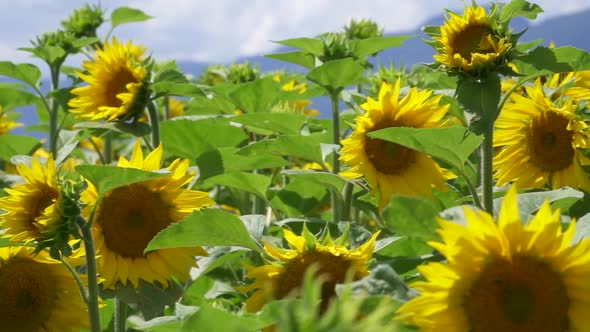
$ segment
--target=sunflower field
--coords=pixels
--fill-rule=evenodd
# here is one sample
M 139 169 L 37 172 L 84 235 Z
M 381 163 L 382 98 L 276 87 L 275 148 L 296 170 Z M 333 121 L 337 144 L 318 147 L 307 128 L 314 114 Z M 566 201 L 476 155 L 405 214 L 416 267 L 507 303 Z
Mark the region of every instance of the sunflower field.
M 472 2 L 459 13 L 448 11 L 443 25 L 423 27 L 433 54 L 433 63 L 405 69 L 374 64 L 373 57 L 384 49 L 400 46 L 412 36 L 384 36 L 381 28 L 370 19 L 353 20 L 340 31 L 278 41 L 294 50 L 265 56 L 302 68 L 297 72 L 262 72 L 253 64 L 212 65 L 201 73 L 183 73 L 174 61 L 160 61 L 152 56 L 148 45 L 116 38 L 117 26 L 153 19 L 141 10 L 122 6 L 109 12 L 96 5 L 84 5 L 62 21 L 60 30 L 43 33 L 22 50 L 47 63 L 50 86 L 42 85 L 42 70 L 33 64 L 0 63 L 0 331 L 92 331 L 244 331 L 326 332 L 330 331 L 533 332 L 590 332 L 590 71 L 590 53 L 573 47 L 519 41 L 527 33 L 510 27 L 513 17 L 534 20 L 543 9 L 524 0 L 514 0 L 484 8 Z M 35 109 L 40 123 L 27 124 L 25 132 L 42 131 L 43 137 L 10 133 L 19 123 L 21 105 Z M 318 97 L 329 101 L 328 117 L 313 107 Z M 82 55 L 85 59 L 76 67 L 67 66 L 69 57 Z M 97 35 L 98 27 L 111 26 L 106 35 Z

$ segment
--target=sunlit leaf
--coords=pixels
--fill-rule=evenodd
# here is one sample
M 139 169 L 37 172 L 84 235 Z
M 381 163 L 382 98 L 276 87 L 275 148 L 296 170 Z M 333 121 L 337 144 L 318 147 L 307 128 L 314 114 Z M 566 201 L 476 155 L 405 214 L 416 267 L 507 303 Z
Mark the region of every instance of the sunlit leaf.
M 513 62 L 517 67 L 520 74 L 527 76 L 536 76 L 554 73 L 590 70 L 590 55 L 587 51 L 570 46 L 554 48 L 538 47 L 536 49 L 524 56 L 516 58 Z
M 301 51 L 295 51 L 293 52 L 280 53 L 270 54 L 266 54 L 265 57 L 274 59 L 282 61 L 299 65 L 310 69 L 315 67 L 315 61 L 316 61 L 314 56 L 308 53 Z
M 303 181 L 310 181 L 319 184 L 323 185 L 334 190 L 340 195 L 341 195 L 343 189 L 346 182 L 343 178 L 335 174 L 326 172 L 322 172 L 306 170 L 286 170 L 281 173 L 293 178 L 297 178 Z
M 536 19 L 537 15 L 543 12 L 543 10 L 537 4 L 531 3 L 525 0 L 513 0 L 508 3 L 502 7 L 500 14 L 500 22 L 509 22 L 512 18 L 521 16 L 532 20 Z
M 250 236 L 243 222 L 232 214 L 219 209 L 205 209 L 194 213 L 177 223 L 173 224 L 156 235 L 148 245 L 144 252 L 160 249 L 202 246 L 238 246 L 259 251 L 260 247 Z
M 37 66 L 30 64 L 15 64 L 11 62 L 5 61 L 0 61 L 0 75 L 11 77 L 26 83 L 33 87 L 37 87 L 41 76 L 41 72 Z
M 126 168 L 104 165 L 81 165 L 76 167 L 76 171 L 91 182 L 96 188 L 99 194 L 102 195 L 116 188 L 138 182 L 170 176 L 170 172 L 154 172 L 131 168 Z
M 314 55 L 318 56 L 323 54 L 324 46 L 324 42 L 318 39 L 308 38 L 295 38 L 289 39 L 279 41 L 275 41 L 276 43 L 297 48 L 310 53 Z
M 391 199 L 390 203 L 383 213 L 386 228 L 393 232 L 397 236 L 407 236 L 414 239 L 419 239 L 423 242 L 437 239 L 438 237 L 436 232 L 437 226 L 436 218 L 439 212 L 437 208 L 427 199 L 407 196 L 395 196 Z
M 248 114 L 244 114 L 232 117 L 231 121 L 243 124 L 252 127 L 265 129 L 276 133 L 289 134 L 299 134 L 303 125 L 305 122 L 307 117 L 302 114 L 265 113 L 250 113 Z
M 295 135 L 284 135 L 278 137 L 275 139 L 269 139 L 250 144 L 239 151 L 239 154 L 250 155 L 254 155 L 258 154 L 267 155 L 271 154 L 298 157 L 311 161 L 322 163 L 322 156 L 319 144 L 325 141 L 324 135 L 311 135 L 307 136 Z
M 251 314 L 244 314 L 238 315 L 219 309 L 213 307 L 208 304 L 203 304 L 198 312 L 197 312 L 188 319 L 183 327 L 183 332 L 195 331 L 232 331 L 251 332 L 258 331 L 263 328 L 272 324 L 274 320 L 264 316 Z
M 581 198 L 585 195 L 582 192 L 569 188 L 556 189 L 558 190 L 523 193 L 518 194 L 518 208 L 521 219 L 526 221 L 533 213 L 537 211 L 546 200 L 553 202 L 561 199 L 574 197 L 575 198 Z M 501 197 L 494 200 L 494 216 L 499 213 L 504 197 Z
M 351 42 L 354 55 L 361 57 L 368 56 L 379 52 L 385 49 L 394 47 L 398 47 L 402 45 L 406 40 L 413 38 L 413 36 L 381 36 L 383 37 L 378 37 L 363 39 L 354 40 Z
M 111 13 L 111 21 L 112 29 L 122 24 L 144 21 L 153 18 L 142 11 L 137 9 L 124 6 L 116 9 Z
M 249 155 L 249 156 L 237 154 L 238 148 L 220 148 L 206 151 L 197 157 L 196 162 L 199 167 L 199 179 L 205 179 L 220 174 L 241 171 L 282 167 L 290 164 L 290 162 L 281 157 L 274 155 Z
M 20 136 L 8 134 L 4 135 L 0 135 L 0 159 L 5 160 L 10 160 L 12 156 L 17 155 L 29 155 L 33 153 L 41 144 L 39 140 L 33 137 L 27 136 Z
M 324 87 L 329 91 L 336 92 L 348 86 L 359 83 L 364 74 L 364 68 L 351 58 L 346 58 L 344 59 L 336 60 L 327 62 L 315 68 L 308 73 L 307 78 L 312 81 Z
M 486 129 L 491 127 L 499 114 L 498 106 L 500 101 L 501 93 L 501 84 L 498 74 L 490 74 L 485 80 L 463 79 L 458 82 L 457 93 L 457 100 L 467 112 L 477 115 L 479 119 L 471 125 L 472 131 L 477 134 L 483 133 Z
M 219 185 L 241 190 L 254 194 L 261 198 L 266 200 L 266 191 L 270 185 L 270 178 L 264 175 L 244 172 L 234 172 L 217 175 L 209 178 L 202 183 L 206 186 L 213 185 Z
M 286 92 L 281 89 L 281 86 L 270 77 L 266 77 L 252 82 L 245 83 L 238 86 L 232 91 L 229 94 L 230 99 L 243 110 L 250 113 L 263 112 L 269 112 L 271 107 L 277 103 Z
M 108 131 L 114 131 L 122 133 L 130 134 L 137 137 L 141 137 L 147 135 L 151 133 L 151 127 L 149 124 L 141 122 L 125 123 L 127 122 L 109 122 L 105 123 L 99 122 L 80 122 L 75 124 L 75 128 L 83 128 L 96 129 Z

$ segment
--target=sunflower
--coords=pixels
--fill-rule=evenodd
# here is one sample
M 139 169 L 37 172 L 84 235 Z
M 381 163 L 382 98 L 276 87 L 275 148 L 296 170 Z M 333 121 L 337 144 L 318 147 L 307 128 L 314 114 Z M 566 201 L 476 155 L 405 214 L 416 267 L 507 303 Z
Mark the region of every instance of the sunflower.
M 114 37 L 112 43 L 105 42 L 103 50 L 98 50 L 94 61 L 85 61 L 83 66 L 90 74 L 77 73 L 77 75 L 90 85 L 73 89 L 71 94 L 75 95 L 68 104 L 71 108 L 71 112 L 80 117 L 89 118 L 93 120 L 104 119 L 108 121 L 119 120 L 125 120 L 131 117 L 137 116 L 135 104 L 139 95 L 141 94 L 146 76 L 146 69 L 143 65 L 145 48 L 135 45 L 131 42 L 124 44 L 119 43 Z
M 40 238 L 44 227 L 60 219 L 59 211 L 57 207 L 60 193 L 57 181 L 56 166 L 52 156 L 50 154 L 45 167 L 36 158 L 32 158 L 32 167 L 22 164 L 17 165 L 17 170 L 26 183 L 15 185 L 11 188 L 4 189 L 8 195 L 0 198 L 0 209 L 5 211 L 0 217 L 0 228 L 6 228 L 3 237 L 10 237 L 12 243 L 22 241 L 29 242 Z
M 270 264 L 250 269 L 245 278 L 256 279 L 253 283 L 244 287 L 239 287 L 240 292 L 256 291 L 246 302 L 246 309 L 250 312 L 257 312 L 270 299 L 281 299 L 298 290 L 302 284 L 306 271 L 314 264 L 318 270 L 317 274 L 322 276 L 325 281 L 322 287 L 322 302 L 324 307 L 336 295 L 335 290 L 336 284 L 344 282 L 348 272 L 352 271 L 353 280 L 358 280 L 368 275 L 367 265 L 372 256 L 376 239 L 380 232 L 375 233 L 370 239 L 358 248 L 350 250 L 341 244 L 344 237 L 334 240 L 327 239 L 325 244 L 320 243 L 316 238 L 305 229 L 307 236 L 298 236 L 285 228 L 284 233 L 285 238 L 294 249 L 283 249 L 274 247 L 268 243 L 264 243 L 264 249 L 267 255 L 276 260 Z
M 544 92 L 541 80 L 539 78 L 533 87 L 525 87 L 526 97 L 515 93 L 511 96 L 512 102 L 506 104 L 495 124 L 496 128 L 494 139 L 494 146 L 503 148 L 493 161 L 496 176 L 499 187 L 513 180 L 518 187 L 533 187 L 540 188 L 549 183 L 553 189 L 568 186 L 590 192 L 590 181 L 582 166 L 590 163 L 580 150 L 590 148 L 590 142 L 586 133 L 587 125 L 576 113 L 577 106 L 572 98 L 566 98 L 561 106 L 557 106 Z
M 172 275 L 184 282 L 188 279 L 190 267 L 197 265 L 193 256 L 207 256 L 206 251 L 202 247 L 161 249 L 143 253 L 149 242 L 161 231 L 170 225 L 179 221 L 194 211 L 214 204 L 206 192 L 181 189 L 194 178 L 194 174 L 188 172 L 189 161 L 177 159 L 167 169 L 171 174 L 161 178 L 134 183 L 116 188 L 105 194 L 96 209 L 93 226 L 93 232 L 96 242 L 97 254 L 103 258 L 99 273 L 104 280 L 103 284 L 104 288 L 114 288 L 118 282 L 125 284 L 129 281 L 137 289 L 140 279 L 150 283 L 157 282 L 163 286 L 169 286 Z M 161 145 L 144 158 L 140 142 L 138 140 L 130 160 L 121 157 L 118 163 L 118 167 L 155 171 L 160 168 L 163 151 Z M 88 188 L 82 194 L 81 200 L 88 204 L 84 212 L 87 218 L 99 197 L 95 187 L 90 182 Z
M 484 66 L 494 63 L 501 58 L 512 45 L 505 38 L 501 38 L 495 35 L 492 29 L 492 23 L 484 8 L 478 6 L 466 8 L 463 17 L 449 11 L 450 16 L 441 28 L 440 36 L 434 36 L 433 40 L 440 46 L 437 48 L 440 54 L 434 55 L 434 59 L 438 62 L 450 68 L 458 68 L 468 71 L 472 71 Z
M 8 134 L 9 131 L 15 128 L 23 126 L 23 124 L 22 123 L 18 123 L 10 119 L 6 113 L 4 111 L 2 106 L 0 106 L 0 135 L 4 135 Z
M 168 105 L 170 113 L 170 118 L 180 117 L 180 116 L 184 115 L 185 109 L 185 107 L 183 103 L 179 100 L 175 98 L 169 98 L 168 101 Z
M 519 217 L 516 190 L 513 186 L 504 199 L 497 225 L 489 214 L 465 208 L 467 226 L 441 219 L 439 233 L 444 243 L 434 242 L 428 244 L 446 256 L 448 263 L 429 263 L 418 268 L 426 280 L 417 282 L 412 285 L 422 293 L 399 308 L 398 319 L 419 327 L 421 331 L 470 332 L 503 331 L 535 332 L 590 331 L 588 308 L 590 296 L 585 285 L 590 277 L 590 241 L 586 239 L 576 244 L 571 244 L 575 233 L 575 221 L 563 233 L 559 210 L 552 211 L 548 200 L 543 204 L 534 218 L 524 226 Z
M 432 91 L 428 90 L 419 91 L 413 87 L 406 96 L 400 99 L 400 79 L 394 86 L 384 82 L 380 90 L 378 101 L 369 97 L 366 103 L 360 106 L 367 112 L 355 120 L 356 126 L 350 137 L 343 139 L 340 159 L 353 168 L 339 174 L 344 177 L 353 179 L 365 176 L 372 188 L 372 192 L 379 192 L 379 209 L 384 208 L 394 193 L 417 196 L 430 195 L 433 186 L 440 189 L 445 189 L 445 178 L 452 178 L 434 160 L 427 155 L 391 142 L 369 138 L 366 133 L 390 127 L 403 127 L 426 128 L 441 127 L 445 124 L 442 120 L 449 108 L 449 105 L 439 106 L 441 96 L 432 97 Z
M 44 251 L 34 254 L 34 248 L 26 247 L 18 247 L 8 248 L 0 248 L 0 304 L 0 321 L 2 325 L 1 329 L 5 331 L 58 332 L 78 331 L 89 327 L 87 310 L 73 276 L 61 262 L 54 260 Z
M 285 105 L 287 109 L 291 112 L 295 112 L 299 114 L 303 114 L 314 117 L 320 114 L 319 110 L 308 108 L 312 103 L 312 101 L 305 99 L 290 101 Z M 307 84 L 303 82 L 297 83 L 294 79 L 282 85 L 282 91 L 292 91 L 297 92 L 300 94 L 304 94 L 307 90 Z M 273 75 L 273 80 L 280 84 L 283 78 L 280 72 Z

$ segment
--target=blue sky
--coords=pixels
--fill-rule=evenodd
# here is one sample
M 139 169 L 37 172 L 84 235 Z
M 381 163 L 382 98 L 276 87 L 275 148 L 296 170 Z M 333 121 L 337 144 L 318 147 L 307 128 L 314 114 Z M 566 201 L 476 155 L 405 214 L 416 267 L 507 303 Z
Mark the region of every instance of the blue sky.
M 388 32 L 399 32 L 410 31 L 419 27 L 430 18 L 443 13 L 443 7 L 461 11 L 464 4 L 463 0 L 367 0 L 298 0 L 294 1 L 262 0 L 215 0 L 211 1 L 191 0 L 101 0 L 102 7 L 107 9 L 108 13 L 119 6 L 128 6 L 141 9 L 155 18 L 147 22 L 122 26 L 115 31 L 115 36 L 123 40 L 131 39 L 149 48 L 158 60 L 174 59 L 213 62 L 230 62 L 240 56 L 266 54 L 277 46 L 270 41 L 303 36 L 314 36 L 322 32 L 338 30 L 352 18 L 370 18 L 378 22 Z M 71 0 L 0 0 L 0 60 L 19 62 L 31 62 L 29 55 L 16 49 L 30 45 L 29 41 L 45 31 L 58 29 L 60 20 L 66 18 L 73 9 L 82 5 L 87 1 Z M 539 0 L 535 1 L 546 11 L 538 18 L 541 20 L 590 8 L 590 0 Z M 479 2 L 487 5 L 488 0 Z M 101 31 L 103 36 L 107 31 Z

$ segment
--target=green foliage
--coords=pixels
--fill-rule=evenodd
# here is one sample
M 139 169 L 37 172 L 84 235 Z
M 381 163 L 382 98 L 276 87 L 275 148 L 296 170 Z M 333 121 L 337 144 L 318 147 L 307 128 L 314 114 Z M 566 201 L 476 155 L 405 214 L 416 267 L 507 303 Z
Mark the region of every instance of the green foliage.
M 112 190 L 124 186 L 143 181 L 169 176 L 169 173 L 163 172 L 164 173 L 153 172 L 132 168 L 123 168 L 114 166 L 100 165 L 81 165 L 76 167 L 76 171 L 80 173 L 80 174 L 94 185 L 99 195 L 102 196 Z
M 307 78 L 325 88 L 330 93 L 337 93 L 346 87 L 354 84 L 358 84 L 363 76 L 364 68 L 351 58 L 343 58 L 345 59 L 336 60 L 324 63 L 320 66 L 315 68 L 308 73 Z
M 12 62 L 4 61 L 0 61 L 0 75 L 10 77 L 21 81 L 29 85 L 34 88 L 37 88 L 41 77 L 41 72 L 37 66 L 30 64 L 13 64 Z
M 40 146 L 40 142 L 36 138 L 28 136 L 6 135 L 0 135 L 0 160 L 10 160 L 12 156 L 19 155 L 30 155 Z
M 153 17 L 148 15 L 142 11 L 137 9 L 124 6 L 116 9 L 111 13 L 111 31 L 115 28 L 120 25 L 125 24 L 136 22 L 140 22 L 148 20 Z

